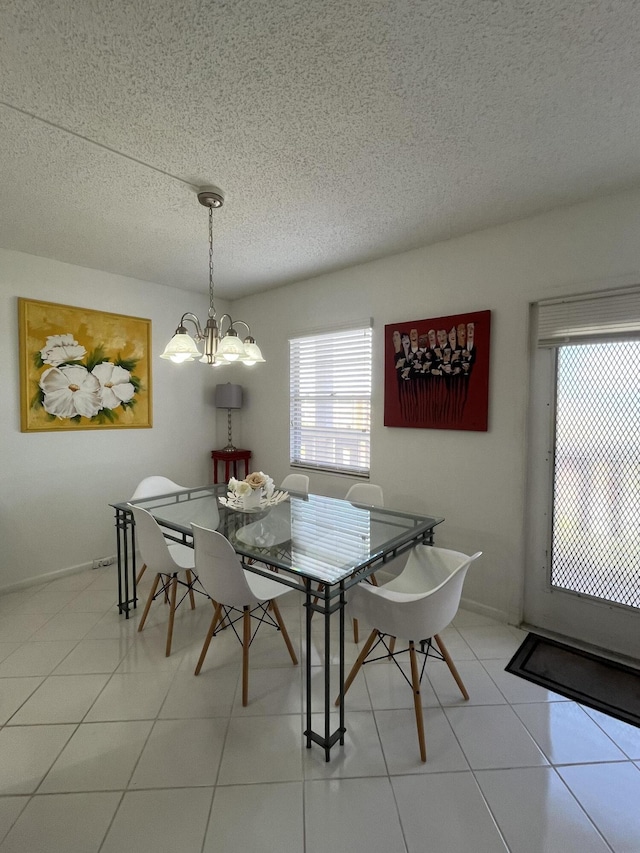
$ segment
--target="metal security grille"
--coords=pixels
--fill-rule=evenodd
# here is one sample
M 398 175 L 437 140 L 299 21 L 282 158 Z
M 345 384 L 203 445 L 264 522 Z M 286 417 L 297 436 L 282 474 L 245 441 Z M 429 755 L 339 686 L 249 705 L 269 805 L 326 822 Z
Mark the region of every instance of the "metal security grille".
M 559 347 L 557 351 L 556 419 L 551 576 L 553 586 L 627 606 L 640 607 L 640 340 Z

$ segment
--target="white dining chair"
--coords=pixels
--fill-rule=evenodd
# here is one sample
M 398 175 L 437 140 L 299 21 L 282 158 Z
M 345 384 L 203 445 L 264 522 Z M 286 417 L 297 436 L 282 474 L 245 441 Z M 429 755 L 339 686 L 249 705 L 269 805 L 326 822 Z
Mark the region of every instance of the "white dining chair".
M 345 499 L 351 502 L 363 504 L 370 506 L 384 507 L 384 501 L 383 490 L 380 485 L 369 483 L 355 483 L 348 489 Z M 359 639 L 359 630 L 357 618 L 353 618 L 352 622 L 354 643 L 358 643 Z M 370 584 L 378 585 L 378 581 L 373 573 L 367 580 Z
M 231 543 L 221 534 L 213 530 L 192 524 L 195 550 L 195 564 L 199 582 L 212 600 L 214 613 L 195 671 L 196 677 L 200 672 L 212 639 L 218 627 L 232 628 L 242 647 L 242 706 L 248 705 L 249 648 L 261 624 L 268 624 L 280 630 L 292 661 L 297 666 L 298 660 L 279 610 L 276 599 L 290 590 L 286 585 L 245 570 Z M 242 620 L 242 635 L 236 630 L 235 623 Z M 255 623 L 255 629 L 252 634 L 252 617 Z
M 182 486 L 163 476 L 157 475 L 152 475 L 141 480 L 130 499 L 132 501 L 140 499 L 153 497 L 158 495 L 167 494 L 172 492 L 185 490 L 189 487 Z M 147 567 L 144 561 L 136 577 L 136 585 L 139 583 Z
M 309 476 L 301 473 L 291 473 L 284 478 L 280 486 L 281 490 L 288 490 L 308 494 L 309 488 Z
M 194 553 L 192 548 L 178 543 L 168 543 L 155 519 L 147 510 L 129 503 L 128 506 L 134 516 L 136 540 L 144 563 L 156 574 L 138 627 L 139 633 L 143 630 L 152 602 L 159 596 L 168 597 L 170 606 L 165 653 L 168 658 L 171 652 L 175 614 L 177 608 L 188 594 L 192 610 L 195 606 L 194 585 L 197 579 L 194 573 Z M 178 601 L 177 594 L 179 587 L 185 589 Z
M 351 502 L 373 506 L 384 507 L 384 500 L 382 487 L 376 484 L 368 483 L 356 483 L 351 486 L 346 494 L 345 499 Z
M 414 706 L 421 760 L 426 762 L 426 752 L 423 715 L 420 693 L 420 682 L 422 674 L 418 669 L 417 653 L 438 658 L 446 663 L 465 700 L 469 695 L 440 635 L 453 619 L 459 607 L 463 585 L 469 565 L 483 553 L 478 552 L 470 556 L 459 552 L 427 545 L 418 545 L 411 551 L 404 570 L 389 583 L 379 586 L 358 584 L 350 590 L 347 610 L 373 628 L 345 682 L 342 697 L 346 694 L 357 674 L 380 643 L 385 650 L 381 656 L 390 658 L 397 665 L 396 657 L 404 652 L 409 651 Z M 395 652 L 395 638 L 408 639 L 408 647 Z M 339 695 L 336 705 L 342 700 Z

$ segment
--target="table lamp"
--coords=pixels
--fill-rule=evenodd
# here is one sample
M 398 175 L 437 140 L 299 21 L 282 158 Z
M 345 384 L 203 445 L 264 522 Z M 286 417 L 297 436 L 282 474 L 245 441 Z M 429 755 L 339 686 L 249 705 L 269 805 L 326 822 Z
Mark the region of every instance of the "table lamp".
M 231 453 L 237 449 L 232 442 L 232 432 L 231 409 L 240 409 L 242 406 L 242 386 L 229 383 L 217 385 L 215 391 L 215 404 L 216 408 L 226 408 L 228 420 L 228 444 L 222 450 Z

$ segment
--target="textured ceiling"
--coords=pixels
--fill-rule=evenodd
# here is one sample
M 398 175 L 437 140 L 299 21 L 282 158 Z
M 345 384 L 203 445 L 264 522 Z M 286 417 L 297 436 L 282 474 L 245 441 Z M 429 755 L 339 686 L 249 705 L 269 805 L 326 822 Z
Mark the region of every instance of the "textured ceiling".
M 1 0 L 0 13 L 0 246 L 187 289 L 207 290 L 207 211 L 196 202 L 197 186 L 220 186 L 227 200 L 214 215 L 216 293 L 232 298 L 640 184 L 640 2 L 631 0 L 228 0 Z

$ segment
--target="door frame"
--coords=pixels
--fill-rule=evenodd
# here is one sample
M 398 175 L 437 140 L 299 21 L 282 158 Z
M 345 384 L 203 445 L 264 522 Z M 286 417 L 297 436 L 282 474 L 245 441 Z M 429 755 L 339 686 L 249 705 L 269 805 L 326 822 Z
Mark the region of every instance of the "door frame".
M 537 347 L 533 341 L 530 363 L 529 402 L 525 539 L 526 544 L 523 607 L 523 620 L 526 626 L 635 660 L 640 662 L 640 613 L 637 609 L 554 587 L 550 582 L 552 517 L 553 513 L 554 452 L 555 436 L 555 396 L 557 349 Z

